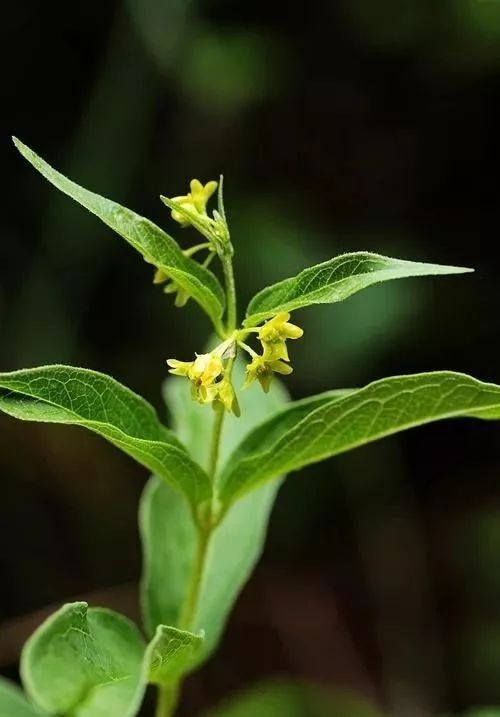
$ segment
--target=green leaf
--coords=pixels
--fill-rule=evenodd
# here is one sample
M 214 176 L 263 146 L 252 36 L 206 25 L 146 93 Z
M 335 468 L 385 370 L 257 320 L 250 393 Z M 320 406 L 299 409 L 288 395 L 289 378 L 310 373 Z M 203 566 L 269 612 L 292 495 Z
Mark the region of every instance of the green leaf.
M 314 304 L 340 302 L 357 292 L 374 284 L 394 279 L 430 275 L 444 275 L 470 272 L 472 269 L 399 260 L 367 252 L 357 252 L 343 255 L 306 269 L 296 276 L 282 281 L 266 288 L 257 294 L 251 301 L 247 309 L 246 326 L 254 326 L 279 312 L 290 311 Z
M 158 625 L 155 636 L 148 647 L 146 654 L 148 681 L 153 684 L 167 686 L 175 684 L 183 674 L 190 670 L 195 663 L 203 644 L 204 637 L 202 633 L 196 635 L 192 633 L 163 625 Z
M 147 631 L 151 635 L 159 623 L 178 625 L 197 553 L 197 531 L 191 515 L 184 502 L 167 486 L 156 478 L 152 478 L 145 489 L 140 510 L 140 523 L 144 555 L 144 569 L 142 585 L 142 601 Z M 268 519 L 278 487 L 278 481 L 254 492 L 228 512 L 212 535 L 194 624 L 190 626 L 193 631 L 205 630 L 205 640 L 198 657 L 198 662 L 207 657 L 217 645 L 229 612 L 260 555 L 265 537 Z M 173 378 L 167 381 L 167 398 L 174 415 L 176 432 L 194 457 L 203 464 L 207 463 L 213 412 L 205 410 L 190 400 L 188 388 L 182 380 Z M 276 380 L 268 396 L 258 391 L 246 391 L 241 396 L 242 418 L 226 415 L 221 452 L 222 462 L 246 432 L 260 420 L 277 409 L 286 400 L 284 391 Z M 243 380 L 243 368 L 239 365 L 235 370 L 237 382 Z
M 0 717 L 41 717 L 41 713 L 32 705 L 28 701 L 21 690 L 17 686 L 12 683 L 0 678 Z
M 193 507 L 210 498 L 212 489 L 208 476 L 190 457 L 171 431 L 162 425 L 151 405 L 115 380 L 103 374 L 85 369 L 55 365 L 0 374 L 0 410 L 14 417 L 24 420 L 79 425 L 87 428 L 103 437 L 145 466 L 159 475 L 187 497 Z
M 142 701 L 145 685 L 143 670 L 144 643 L 135 625 L 125 618 L 109 610 L 98 608 L 89 608 L 83 601 L 66 605 L 44 622 L 26 643 L 21 656 L 21 676 L 28 695 L 43 710 L 52 714 L 70 715 L 74 717 L 131 717 L 136 714 Z
M 212 320 L 217 330 L 221 327 L 221 319 L 224 309 L 224 293 L 219 281 L 212 272 L 184 254 L 175 240 L 151 221 L 116 203 L 81 187 L 55 170 L 33 151 L 17 139 L 13 138 L 14 144 L 20 152 L 49 182 L 90 211 L 121 236 L 143 256 L 145 260 L 160 269 L 171 278 L 183 289 L 198 302 Z
M 337 691 L 330 691 L 317 685 L 277 683 L 255 687 L 228 701 L 219 708 L 209 712 L 205 717 L 381 717 L 381 713 L 367 703 L 354 696 Z
M 464 416 L 491 419 L 500 418 L 500 387 L 479 381 L 466 375 L 449 372 L 436 372 L 383 379 L 339 398 L 336 394 L 330 398 L 328 394 L 289 406 L 252 431 L 243 441 L 231 457 L 221 478 L 220 500 L 227 505 L 272 478 L 406 429 L 440 419 Z

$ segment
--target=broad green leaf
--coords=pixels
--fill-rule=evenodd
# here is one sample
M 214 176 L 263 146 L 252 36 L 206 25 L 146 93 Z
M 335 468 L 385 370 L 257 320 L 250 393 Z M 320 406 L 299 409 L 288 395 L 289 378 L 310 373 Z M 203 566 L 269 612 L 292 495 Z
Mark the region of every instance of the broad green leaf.
M 465 717 L 500 717 L 500 708 L 495 708 L 484 708 L 472 711 L 466 713 Z
M 50 714 L 78 717 L 131 717 L 136 714 L 142 701 L 145 685 L 143 674 L 143 660 L 145 645 L 135 625 L 122 616 L 109 610 L 98 608 L 88 608 L 87 603 L 79 602 L 66 605 L 44 622 L 26 643 L 21 656 L 21 675 L 25 689 L 35 704 Z
M 198 302 L 212 320 L 216 328 L 220 330 L 220 322 L 224 309 L 224 293 L 219 281 L 213 273 L 190 258 L 186 257 L 175 240 L 151 221 L 112 201 L 81 187 L 55 170 L 32 150 L 17 139 L 13 138 L 14 144 L 23 156 L 52 184 L 94 214 L 121 236 L 138 251 L 146 261 L 161 269 Z
M 500 387 L 479 381 L 466 375 L 449 372 L 435 372 L 382 379 L 342 397 L 324 395 L 291 405 L 269 419 L 249 434 L 232 455 L 222 475 L 220 496 L 223 504 L 229 504 L 272 478 L 406 429 L 440 419 L 465 416 L 492 419 L 500 418 Z
M 187 453 L 172 432 L 162 425 L 151 405 L 115 380 L 103 374 L 85 369 L 55 365 L 0 374 L 0 410 L 16 418 L 33 421 L 70 424 L 83 426 L 103 437 L 164 479 L 188 498 L 193 507 L 210 497 L 212 489 L 208 477 Z
M 175 684 L 184 673 L 190 670 L 195 663 L 203 644 L 204 637 L 202 633 L 196 635 L 192 633 L 163 625 L 159 625 L 153 639 L 149 645 L 146 654 L 148 681 L 153 684 L 166 686 Z
M 209 712 L 205 717 L 381 717 L 381 713 L 372 706 L 353 695 L 336 691 L 330 691 L 320 686 L 303 684 L 272 683 L 258 686 L 235 697 L 228 701 L 220 707 Z
M 142 599 L 147 631 L 152 634 L 158 624 L 178 625 L 195 559 L 197 547 L 197 532 L 191 515 L 185 503 L 167 486 L 156 478 L 152 478 L 145 490 L 141 505 L 140 522 L 144 555 L 144 571 L 142 585 Z M 205 640 L 199 656 L 199 662 L 209 655 L 217 645 L 230 610 L 260 555 L 265 537 L 268 519 L 278 487 L 278 481 L 250 494 L 229 511 L 212 536 L 195 620 L 189 628 L 194 632 L 205 630 Z M 190 400 L 188 388 L 181 379 L 170 379 L 167 383 L 167 398 L 174 415 L 176 432 L 195 458 L 203 464 L 207 463 L 213 412 L 205 410 Z M 241 397 L 242 418 L 226 415 L 221 453 L 222 463 L 245 433 L 264 417 L 277 409 L 285 401 L 285 393 L 277 381 L 268 396 L 258 391 L 245 391 Z M 243 369 L 237 366 L 236 382 L 241 381 Z
M 29 703 L 22 690 L 12 683 L 4 679 L 0 678 L 0 717 L 41 717 L 41 712 Z
M 279 312 L 290 311 L 314 304 L 341 302 L 353 294 L 372 285 L 394 279 L 431 275 L 443 275 L 470 272 L 468 268 L 429 264 L 395 259 L 367 252 L 357 252 L 343 255 L 304 270 L 296 276 L 282 281 L 266 288 L 257 294 L 251 301 L 247 309 L 246 326 L 254 326 Z

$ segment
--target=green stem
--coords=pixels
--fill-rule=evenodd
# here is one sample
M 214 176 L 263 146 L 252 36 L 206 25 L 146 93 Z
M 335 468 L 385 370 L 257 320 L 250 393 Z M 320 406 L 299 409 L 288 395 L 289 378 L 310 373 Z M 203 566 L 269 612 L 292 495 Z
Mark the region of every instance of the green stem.
M 199 537 L 196 557 L 192 575 L 187 594 L 180 616 L 178 624 L 179 628 L 183 630 L 188 630 L 192 629 L 193 621 L 195 617 L 203 578 L 203 574 L 207 552 L 211 535 L 211 528 L 205 529 L 199 528 Z
M 232 261 L 230 255 L 221 257 L 226 287 L 227 315 L 227 335 L 230 336 L 235 331 L 237 322 L 237 315 L 236 292 L 234 274 Z
M 178 702 L 179 692 L 178 685 L 166 687 L 160 687 L 158 693 L 157 705 L 156 706 L 155 717 L 171 717 L 174 713 Z
M 205 564 L 211 536 L 214 529 L 210 519 L 206 525 L 198 525 L 198 543 L 195 561 L 184 604 L 181 611 L 178 623 L 179 628 L 185 630 L 191 630 L 195 618 L 202 586 Z M 226 287 L 227 315 L 226 337 L 232 336 L 236 328 L 237 316 L 235 283 L 232 262 L 230 257 L 222 257 L 222 263 Z M 225 411 L 222 406 L 216 409 L 212 432 L 212 437 L 209 457 L 208 474 L 214 484 L 218 463 Z M 156 717 L 170 717 L 174 714 L 178 701 L 180 685 L 178 683 L 171 687 L 159 687 L 156 711 Z M 227 369 L 230 377 L 235 359 L 231 359 Z
M 225 408 L 221 405 L 215 409 L 215 412 L 210 450 L 208 468 L 208 475 L 213 480 L 215 476 L 218 462 L 222 432 L 225 414 Z

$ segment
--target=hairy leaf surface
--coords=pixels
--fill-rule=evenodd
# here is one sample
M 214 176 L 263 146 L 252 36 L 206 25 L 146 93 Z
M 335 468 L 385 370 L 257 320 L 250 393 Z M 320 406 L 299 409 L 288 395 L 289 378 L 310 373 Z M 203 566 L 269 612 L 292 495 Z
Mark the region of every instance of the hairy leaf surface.
M 58 172 L 32 150 L 17 139 L 13 138 L 18 150 L 43 176 L 57 188 L 83 206 L 121 236 L 141 254 L 146 261 L 161 269 L 194 298 L 211 318 L 216 328 L 220 328 L 220 322 L 224 309 L 224 292 L 217 278 L 212 272 L 184 254 L 176 241 L 154 223 L 117 203 L 81 187 Z
M 143 399 L 110 377 L 87 369 L 55 365 L 4 373 L 0 373 L 0 410 L 19 419 L 33 421 L 79 425 L 87 428 L 103 437 L 164 479 L 186 496 L 193 506 L 209 498 L 212 490 L 208 476 L 188 454 L 171 431 L 161 424 L 152 406 Z
M 372 285 L 390 280 L 411 277 L 431 275 L 443 275 L 469 272 L 472 269 L 399 260 L 367 252 L 357 252 L 342 255 L 328 261 L 306 269 L 296 276 L 265 288 L 252 299 L 247 309 L 246 326 L 254 326 L 279 312 L 285 311 L 290 312 L 294 310 L 314 304 L 341 302 L 353 294 Z
M 436 372 L 383 379 L 339 398 L 336 394 L 330 398 L 327 394 L 292 404 L 252 431 L 237 448 L 227 463 L 221 482 L 221 498 L 224 504 L 229 504 L 253 489 L 272 478 L 406 429 L 440 419 L 464 416 L 491 419 L 500 419 L 500 387 L 479 381 L 466 375 L 449 372 Z

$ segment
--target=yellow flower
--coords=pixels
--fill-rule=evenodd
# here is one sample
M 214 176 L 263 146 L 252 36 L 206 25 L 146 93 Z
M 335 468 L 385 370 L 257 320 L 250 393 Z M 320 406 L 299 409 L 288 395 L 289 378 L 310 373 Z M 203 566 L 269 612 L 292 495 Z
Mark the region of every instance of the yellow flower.
M 181 205 L 185 209 L 190 212 L 206 216 L 206 208 L 208 201 L 217 189 L 218 183 L 213 180 L 204 185 L 198 179 L 193 179 L 190 183 L 190 191 L 187 195 L 172 197 L 173 201 Z M 173 219 L 183 226 L 188 226 L 190 223 L 188 218 L 180 212 L 174 209 L 171 213 Z
M 288 375 L 293 371 L 292 367 L 280 360 L 268 359 L 264 356 L 254 356 L 252 360 L 246 367 L 246 376 L 245 387 L 248 387 L 254 380 L 258 380 L 265 393 L 269 391 L 270 386 L 274 372 L 284 375 Z
M 289 322 L 290 316 L 289 312 L 281 312 L 263 325 L 258 332 L 258 337 L 262 344 L 264 351 L 264 356 L 268 361 L 281 360 L 289 361 L 288 350 L 286 344 L 286 339 L 299 339 L 303 334 L 303 330 L 299 327 Z
M 173 359 L 166 361 L 170 368 L 170 373 L 180 376 L 186 376 L 191 382 L 192 397 L 200 403 L 204 404 L 213 402 L 219 403 L 227 410 L 239 415 L 239 407 L 233 387 L 229 378 L 224 375 L 224 368 L 221 356 L 215 352 L 197 355 L 195 360 L 190 362 L 184 362 Z
M 195 361 L 185 362 L 174 359 L 168 359 L 167 363 L 170 368 L 169 373 L 179 376 L 188 376 L 191 369 Z
M 238 401 L 232 384 L 229 378 L 225 377 L 222 381 L 215 385 L 217 389 L 217 393 L 214 399 L 214 408 L 221 404 L 227 412 L 233 412 L 238 418 L 240 415 L 240 410 Z
M 190 297 L 187 291 L 180 287 L 178 283 L 173 280 L 169 280 L 169 276 L 160 268 L 158 268 L 155 273 L 153 280 L 153 284 L 162 284 L 167 282 L 164 291 L 167 294 L 176 294 L 174 302 L 175 306 L 181 308 L 186 304 Z
M 224 369 L 221 357 L 217 354 L 213 352 L 206 354 L 198 354 L 189 373 L 190 380 L 203 386 L 209 386 L 222 374 Z

